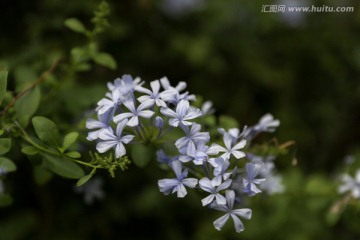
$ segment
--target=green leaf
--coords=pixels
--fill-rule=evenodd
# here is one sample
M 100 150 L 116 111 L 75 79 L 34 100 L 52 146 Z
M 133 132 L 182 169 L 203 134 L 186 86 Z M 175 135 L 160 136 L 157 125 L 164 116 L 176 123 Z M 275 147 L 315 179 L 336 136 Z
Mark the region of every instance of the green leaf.
M 0 197 L 0 207 L 5 207 L 11 205 L 13 200 L 12 201 L 12 197 L 8 194 L 1 194 Z
M 0 157 L 0 167 L 5 169 L 7 172 L 11 172 L 16 171 L 17 168 L 15 164 L 9 159 L 4 157 Z
M 22 146 L 21 152 L 27 155 L 32 156 L 37 154 L 40 152 L 37 149 L 31 146 L 24 146 L 23 148 Z
M 98 64 L 109 68 L 113 70 L 115 70 L 117 68 L 117 64 L 115 60 L 110 54 L 104 53 L 98 53 L 92 56 L 92 57 L 94 61 Z
M 138 145 L 133 145 L 131 149 L 131 156 L 133 161 L 137 166 L 141 167 L 145 167 L 150 161 L 154 154 L 154 150 L 151 146 L 147 146 L 140 144 L 136 144 Z
M 64 23 L 66 27 L 67 27 L 75 32 L 81 33 L 85 33 L 87 31 L 85 27 L 78 19 L 74 18 L 68 18 L 70 19 L 66 19 Z
M 71 132 L 69 133 L 65 136 L 63 141 L 63 145 L 62 149 L 65 150 L 69 148 L 77 139 L 79 135 L 77 132 Z
M 89 59 L 88 54 L 86 49 L 80 47 L 76 47 L 72 49 L 71 48 L 71 52 L 72 60 L 73 62 L 79 65 L 80 64 L 83 62 L 88 60 Z
M 76 71 L 81 72 L 85 72 L 90 70 L 91 69 L 91 65 L 87 63 L 79 63 L 81 64 L 77 64 L 76 67 Z
M 9 138 L 0 138 L 0 154 L 4 154 L 8 152 L 10 150 L 11 146 L 11 139 Z
M 16 115 L 21 126 L 25 127 L 27 126 L 29 121 L 32 116 L 36 111 L 38 107 L 40 102 L 41 94 L 39 87 L 35 87 L 35 88 L 24 95 L 17 101 L 16 102 L 14 108 L 15 106 Z
M 70 151 L 72 152 L 68 152 L 65 154 L 67 157 L 74 158 L 80 158 L 81 156 L 81 154 L 79 152 L 75 151 Z
M 27 88 L 30 87 L 37 78 L 37 73 L 31 68 L 27 66 L 20 66 L 16 68 L 14 72 L 14 77 L 16 81 L 16 86 L 15 84 L 16 90 L 16 92 L 18 92 L 22 91 Z
M 45 163 L 48 168 L 55 173 L 66 178 L 79 179 L 85 175 L 84 171 L 83 170 L 79 165 L 64 157 L 63 158 L 46 154 L 43 154 Z
M 82 186 L 84 184 L 90 180 L 93 176 L 93 174 L 89 174 L 85 176 L 78 180 L 77 184 L 75 185 L 78 187 Z
M 2 101 L 6 91 L 7 87 L 7 81 L 8 71 L 2 70 L 0 70 L 0 105 Z
M 56 147 L 60 146 L 60 136 L 59 131 L 55 123 L 48 119 L 44 117 L 40 116 L 32 117 L 32 121 L 36 134 L 39 138 L 41 140 L 45 143 L 50 145 Z

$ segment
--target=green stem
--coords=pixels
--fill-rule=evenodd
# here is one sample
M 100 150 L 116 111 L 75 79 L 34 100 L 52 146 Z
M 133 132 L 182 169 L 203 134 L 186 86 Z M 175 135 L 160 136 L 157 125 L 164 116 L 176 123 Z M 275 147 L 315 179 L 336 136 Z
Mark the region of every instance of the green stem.
M 72 160 L 72 161 L 82 165 L 96 169 L 101 168 L 105 168 L 99 165 L 96 166 L 89 163 L 84 162 L 79 160 L 69 158 Z
M 49 150 L 43 147 L 32 140 L 25 131 L 19 124 L 19 123 L 15 121 L 16 126 L 19 128 L 22 134 L 22 136 L 21 136 L 23 139 L 34 147 L 46 153 L 58 156 L 63 156 L 62 154 L 54 151 Z M 100 168 L 104 168 L 102 166 L 98 165 L 97 166 L 78 160 L 70 158 L 67 159 L 69 159 L 72 161 L 82 165 L 96 169 Z

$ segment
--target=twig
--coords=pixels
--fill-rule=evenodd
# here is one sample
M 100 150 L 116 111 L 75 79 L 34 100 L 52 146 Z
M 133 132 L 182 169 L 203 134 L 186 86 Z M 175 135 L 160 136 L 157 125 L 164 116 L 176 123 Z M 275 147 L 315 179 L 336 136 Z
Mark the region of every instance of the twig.
M 26 89 L 22 91 L 14 98 L 10 104 L 6 106 L 2 112 L 0 113 L 0 117 L 4 115 L 8 109 L 14 105 L 18 100 L 28 92 L 34 88 L 47 78 L 55 69 L 59 63 L 59 60 L 55 60 L 57 61 L 54 61 L 48 70 L 30 86 Z

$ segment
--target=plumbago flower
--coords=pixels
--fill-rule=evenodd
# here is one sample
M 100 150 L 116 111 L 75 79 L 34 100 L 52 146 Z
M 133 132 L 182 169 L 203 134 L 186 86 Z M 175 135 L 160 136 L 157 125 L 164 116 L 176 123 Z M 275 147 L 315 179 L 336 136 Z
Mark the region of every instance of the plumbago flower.
M 342 193 L 349 192 L 353 198 L 359 199 L 360 197 L 360 169 L 358 169 L 355 174 L 355 176 L 354 178 L 352 177 L 348 174 L 343 174 L 341 177 L 341 182 L 342 182 L 338 189 L 338 192 L 342 194 Z
M 249 127 L 245 126 L 241 132 L 238 128 L 225 129 L 215 124 L 206 126 L 206 117 L 213 117 L 212 102 L 206 102 L 196 106 L 191 102 L 196 100 L 195 96 L 186 91 L 186 82 L 181 82 L 173 87 L 166 77 L 150 82 L 150 89 L 138 78 L 133 79 L 130 75 L 124 75 L 112 83 L 108 83 L 108 91 L 103 99 L 98 102 L 96 110 L 97 119 L 88 119 L 86 125 L 89 130 L 87 140 L 96 142 L 96 148 L 99 153 L 106 154 L 114 152 L 116 158 L 123 158 L 130 152 L 137 151 L 136 145 L 142 144 L 144 149 L 148 146 L 159 148 L 156 153 L 158 163 L 162 165 L 162 169 L 169 169 L 173 177 L 158 179 L 159 190 L 166 195 L 175 194 L 180 198 L 185 197 L 189 191 L 198 191 L 202 196 L 201 205 L 227 213 L 215 221 L 214 225 L 217 230 L 221 229 L 230 217 L 234 220 L 235 231 L 240 232 L 245 228 L 239 218 L 251 219 L 251 210 L 246 208 L 242 209 L 234 208 L 235 199 L 242 199 L 246 197 L 252 197 L 261 192 L 262 186 L 266 179 L 271 177 L 273 162 L 263 160 L 254 160 L 259 156 L 252 154 L 252 139 L 262 132 L 273 132 L 280 122 L 267 113 L 256 125 Z M 132 148 L 126 148 L 131 144 Z

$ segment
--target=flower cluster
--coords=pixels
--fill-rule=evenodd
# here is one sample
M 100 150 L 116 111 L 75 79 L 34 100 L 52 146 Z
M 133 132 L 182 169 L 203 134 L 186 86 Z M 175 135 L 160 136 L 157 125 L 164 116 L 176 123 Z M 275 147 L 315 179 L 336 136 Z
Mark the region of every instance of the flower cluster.
M 204 197 L 201 201 L 203 206 L 208 206 L 213 209 L 225 212 L 225 215 L 214 221 L 214 227 L 220 230 L 231 216 L 237 233 L 243 231 L 244 227 L 239 217 L 250 220 L 252 211 L 247 208 L 235 208 L 234 204 L 247 196 L 253 196 L 261 192 L 261 185 L 265 183 L 265 178 L 270 177 L 273 167 L 273 163 L 250 154 L 248 150 L 253 138 L 261 132 L 273 132 L 279 125 L 279 120 L 275 120 L 271 114 L 265 114 L 255 126 L 245 126 L 241 132 L 238 128 L 225 129 L 218 127 L 218 133 L 213 136 L 205 130 L 201 120 L 213 112 L 211 102 L 205 102 L 201 107 L 195 107 L 192 103 L 196 97 L 185 91 L 187 83 L 181 82 L 176 86 L 172 86 L 166 77 L 150 82 L 150 88 L 144 87 L 144 82 L 137 78 L 133 79 L 130 75 L 125 75 L 108 84 L 109 92 L 105 93 L 107 97 L 100 100 L 96 109 L 98 119 L 88 119 L 86 127 L 91 130 L 86 138 L 90 141 L 96 141 L 97 152 L 104 153 L 110 150 L 114 151 L 116 158 L 126 155 L 127 151 L 126 144 L 140 144 L 161 146 L 157 153 L 158 162 L 166 167 L 174 173 L 174 178 L 159 179 L 158 184 L 160 191 L 166 195 L 176 193 L 177 197 L 182 198 L 186 196 L 189 189 L 195 189 L 204 191 Z M 169 144 L 173 147 L 164 147 Z

